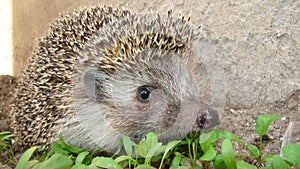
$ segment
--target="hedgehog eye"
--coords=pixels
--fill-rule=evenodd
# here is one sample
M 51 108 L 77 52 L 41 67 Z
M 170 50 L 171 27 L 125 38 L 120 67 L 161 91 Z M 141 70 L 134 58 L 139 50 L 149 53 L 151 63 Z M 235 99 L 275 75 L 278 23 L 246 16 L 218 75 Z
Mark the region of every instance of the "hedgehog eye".
M 147 86 L 141 86 L 140 88 L 139 86 L 137 93 L 138 91 L 137 95 L 137 99 L 142 103 L 146 103 L 149 102 L 151 95 L 151 91 L 149 87 Z

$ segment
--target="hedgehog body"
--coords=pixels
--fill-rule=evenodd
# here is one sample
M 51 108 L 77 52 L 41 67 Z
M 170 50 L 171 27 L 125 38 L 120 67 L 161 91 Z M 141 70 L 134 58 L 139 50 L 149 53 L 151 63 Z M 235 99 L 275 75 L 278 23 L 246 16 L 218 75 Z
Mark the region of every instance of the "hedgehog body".
M 207 94 L 207 83 L 209 83 L 205 67 L 193 51 L 193 43 L 200 38 L 199 29 L 190 24 L 189 18 L 175 17 L 169 14 L 165 16 L 153 14 L 133 14 L 129 11 L 124 11 L 108 7 L 98 6 L 84 9 L 64 16 L 51 25 L 50 30 L 45 38 L 40 39 L 36 50 L 31 58 L 30 63 L 24 73 L 14 100 L 12 112 L 14 120 L 13 127 L 19 139 L 19 143 L 24 147 L 41 144 L 49 145 L 53 139 L 58 138 L 58 134 L 62 134 L 66 142 L 89 149 L 103 147 L 113 151 L 117 149 L 119 140 L 122 136 L 127 135 L 138 141 L 151 131 L 157 133 L 160 140 L 165 141 L 183 138 L 187 133 L 216 125 L 218 121 L 218 115 L 209 105 L 209 94 Z

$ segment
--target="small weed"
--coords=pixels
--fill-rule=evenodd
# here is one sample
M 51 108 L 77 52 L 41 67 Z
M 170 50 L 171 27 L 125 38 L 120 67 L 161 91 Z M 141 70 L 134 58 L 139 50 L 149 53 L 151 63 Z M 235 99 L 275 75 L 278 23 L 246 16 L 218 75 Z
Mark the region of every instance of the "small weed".
M 7 151 L 8 149 L 11 145 L 11 138 L 15 136 L 9 132 L 1 132 L 0 135 L 0 153 Z
M 9 132 L 1 132 L 0 135 L 0 155 L 2 159 L 1 158 L 0 165 L 0 169 L 3 161 L 6 164 L 15 164 L 17 162 L 17 158 L 15 157 L 14 152 L 12 148 L 12 141 L 11 139 L 15 136 Z M 3 157 L 4 155 L 4 159 Z

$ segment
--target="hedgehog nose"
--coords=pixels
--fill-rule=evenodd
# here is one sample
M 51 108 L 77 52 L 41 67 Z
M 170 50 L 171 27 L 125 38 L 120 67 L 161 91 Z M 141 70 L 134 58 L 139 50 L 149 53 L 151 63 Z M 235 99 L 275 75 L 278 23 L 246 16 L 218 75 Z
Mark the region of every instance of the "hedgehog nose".
M 200 110 L 198 111 L 197 124 L 200 129 L 206 129 L 211 128 L 215 126 L 219 123 L 219 117 L 217 111 L 211 108 L 207 108 L 209 109 Z

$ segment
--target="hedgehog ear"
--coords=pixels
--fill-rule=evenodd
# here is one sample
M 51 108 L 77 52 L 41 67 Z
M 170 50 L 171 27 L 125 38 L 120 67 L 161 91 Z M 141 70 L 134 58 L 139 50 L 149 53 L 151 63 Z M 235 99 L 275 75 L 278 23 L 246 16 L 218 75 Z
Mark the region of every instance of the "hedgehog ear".
M 82 83 L 84 87 L 85 91 L 85 93 L 88 97 L 90 99 L 94 101 L 99 101 L 103 100 L 103 83 L 107 76 L 108 75 L 104 72 L 95 68 L 90 68 L 92 69 L 89 69 L 83 74 L 82 79 Z

